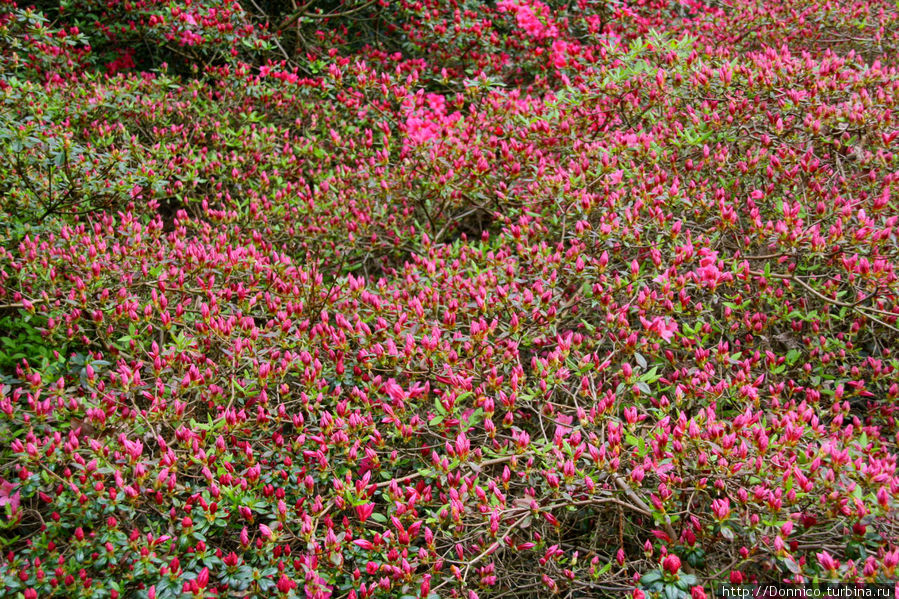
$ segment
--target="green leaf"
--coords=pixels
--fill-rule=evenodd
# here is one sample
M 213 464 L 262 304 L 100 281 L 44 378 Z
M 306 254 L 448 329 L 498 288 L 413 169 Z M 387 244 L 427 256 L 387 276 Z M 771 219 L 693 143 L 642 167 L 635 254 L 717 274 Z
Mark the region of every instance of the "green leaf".
M 641 452 L 645 447 L 645 441 L 641 438 L 631 434 L 626 434 L 626 440 L 628 444 L 639 448 Z
M 387 518 L 385 515 L 378 512 L 375 512 L 371 514 L 372 521 L 373 520 L 377 522 L 382 523 L 383 523 L 387 522 Z
M 467 420 L 469 427 L 473 427 L 479 423 L 483 420 L 483 408 L 477 408 L 470 414 Z
M 784 558 L 783 562 L 785 566 L 791 573 L 796 574 L 800 574 L 802 571 L 801 567 L 798 564 L 792 557 L 789 557 L 785 559 Z
M 649 572 L 643 575 L 640 580 L 640 584 L 643 586 L 648 586 L 655 582 L 661 580 L 662 576 L 662 572 L 660 569 L 656 569 Z
M 678 589 L 676 585 L 670 584 L 665 586 L 665 594 L 668 599 L 679 599 L 685 595 L 684 591 Z

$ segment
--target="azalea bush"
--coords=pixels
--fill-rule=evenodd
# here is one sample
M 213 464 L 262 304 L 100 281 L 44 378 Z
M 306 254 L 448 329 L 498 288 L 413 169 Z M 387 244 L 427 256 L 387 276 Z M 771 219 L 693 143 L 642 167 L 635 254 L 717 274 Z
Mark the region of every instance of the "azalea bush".
M 383 2 L 80 2 L 3 3 L 0 21 L 0 468 L 0 586 L 13 597 L 273 597 L 438 598 L 631 596 L 701 599 L 726 582 L 895 582 L 899 563 L 897 435 L 899 312 L 899 210 L 899 12 L 891 2 L 540 2 L 536 0 Z

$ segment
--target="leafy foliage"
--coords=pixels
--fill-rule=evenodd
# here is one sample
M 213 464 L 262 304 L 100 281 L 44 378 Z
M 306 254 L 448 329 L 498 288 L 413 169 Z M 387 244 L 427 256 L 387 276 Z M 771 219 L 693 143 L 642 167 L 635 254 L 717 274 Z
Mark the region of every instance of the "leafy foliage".
M 102 2 L 79 0 L 20 8 L 6 1 L 0 19 L 0 337 L 0 544 L 0 584 L 11 597 L 168 597 L 191 596 L 373 597 L 641 596 L 700 599 L 724 582 L 892 582 L 899 562 L 896 467 L 899 317 L 896 270 L 899 13 L 891 2 L 549 2 L 530 1 Z

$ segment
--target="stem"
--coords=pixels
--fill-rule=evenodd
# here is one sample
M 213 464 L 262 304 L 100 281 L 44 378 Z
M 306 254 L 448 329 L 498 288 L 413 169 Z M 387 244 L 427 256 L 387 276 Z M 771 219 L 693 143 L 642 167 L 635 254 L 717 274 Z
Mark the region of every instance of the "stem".
M 635 505 L 639 507 L 648 515 L 652 516 L 652 511 L 649 507 L 617 473 L 613 473 L 612 476 L 616 484 Z M 678 537 L 676 533 L 667 518 L 662 525 L 672 542 L 676 542 Z M 684 561 L 682 566 L 689 575 L 694 573 L 692 566 Z
M 853 310 L 887 328 L 899 334 L 899 328 L 886 323 L 871 314 L 876 314 L 893 317 L 899 317 L 899 314 L 877 309 L 860 306 L 858 303 L 849 303 L 828 297 L 818 291 L 793 274 L 786 275 L 778 273 L 767 273 L 770 277 L 782 280 L 787 280 L 798 284 L 816 297 L 832 305 L 843 307 Z M 766 277 L 765 273 L 751 270 L 745 270 L 748 274 L 762 278 Z M 870 299 L 871 295 L 861 300 L 864 301 Z

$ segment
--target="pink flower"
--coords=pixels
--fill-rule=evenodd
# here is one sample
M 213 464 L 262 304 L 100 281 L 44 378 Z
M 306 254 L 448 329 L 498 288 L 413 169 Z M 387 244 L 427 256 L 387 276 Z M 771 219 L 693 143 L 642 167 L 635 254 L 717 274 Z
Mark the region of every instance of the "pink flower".
M 552 54 L 551 52 L 553 66 L 560 69 L 567 66 L 568 50 L 568 44 L 562 40 L 555 40 L 552 45 Z
M 263 537 L 267 538 L 265 539 L 270 539 L 272 536 L 272 530 L 267 525 L 260 523 L 259 525 L 259 529 Z
M 716 519 L 720 521 L 724 521 L 728 517 L 730 510 L 729 498 L 725 498 L 721 499 L 717 499 L 713 501 L 711 507 Z
M 827 571 L 832 572 L 838 569 L 840 565 L 839 561 L 834 559 L 827 551 L 823 551 L 815 554 L 819 562 Z
M 392 400 L 396 402 L 400 402 L 404 401 L 406 394 L 402 388 L 394 379 L 390 379 L 385 385 L 385 390 L 388 395 Z
M 463 459 L 466 457 L 469 452 L 470 448 L 470 442 L 464 433 L 460 432 L 457 436 L 455 440 L 455 449 L 457 454 Z
M 665 342 L 670 342 L 675 333 L 678 332 L 678 324 L 674 320 L 670 319 L 666 319 L 659 326 L 659 334 Z
M 657 317 L 650 321 L 641 315 L 640 319 L 642 324 L 646 330 L 657 333 L 665 342 L 670 342 L 674 335 L 678 330 L 678 324 L 672 319 Z
M 558 36 L 558 30 L 554 23 L 546 16 L 550 10 L 542 2 L 536 1 L 529 4 L 526 0 L 502 0 L 497 5 L 499 12 L 511 12 L 515 14 L 517 24 L 529 35 L 538 40 Z M 546 25 L 540 18 L 545 19 Z
M 11 492 L 18 486 L 3 479 L 0 479 L 0 508 L 6 505 L 11 506 L 11 514 L 15 515 L 18 511 L 20 503 L 20 491 Z
M 369 550 L 373 549 L 373 545 L 370 541 L 363 539 L 357 539 L 352 542 L 356 545 L 365 550 Z

